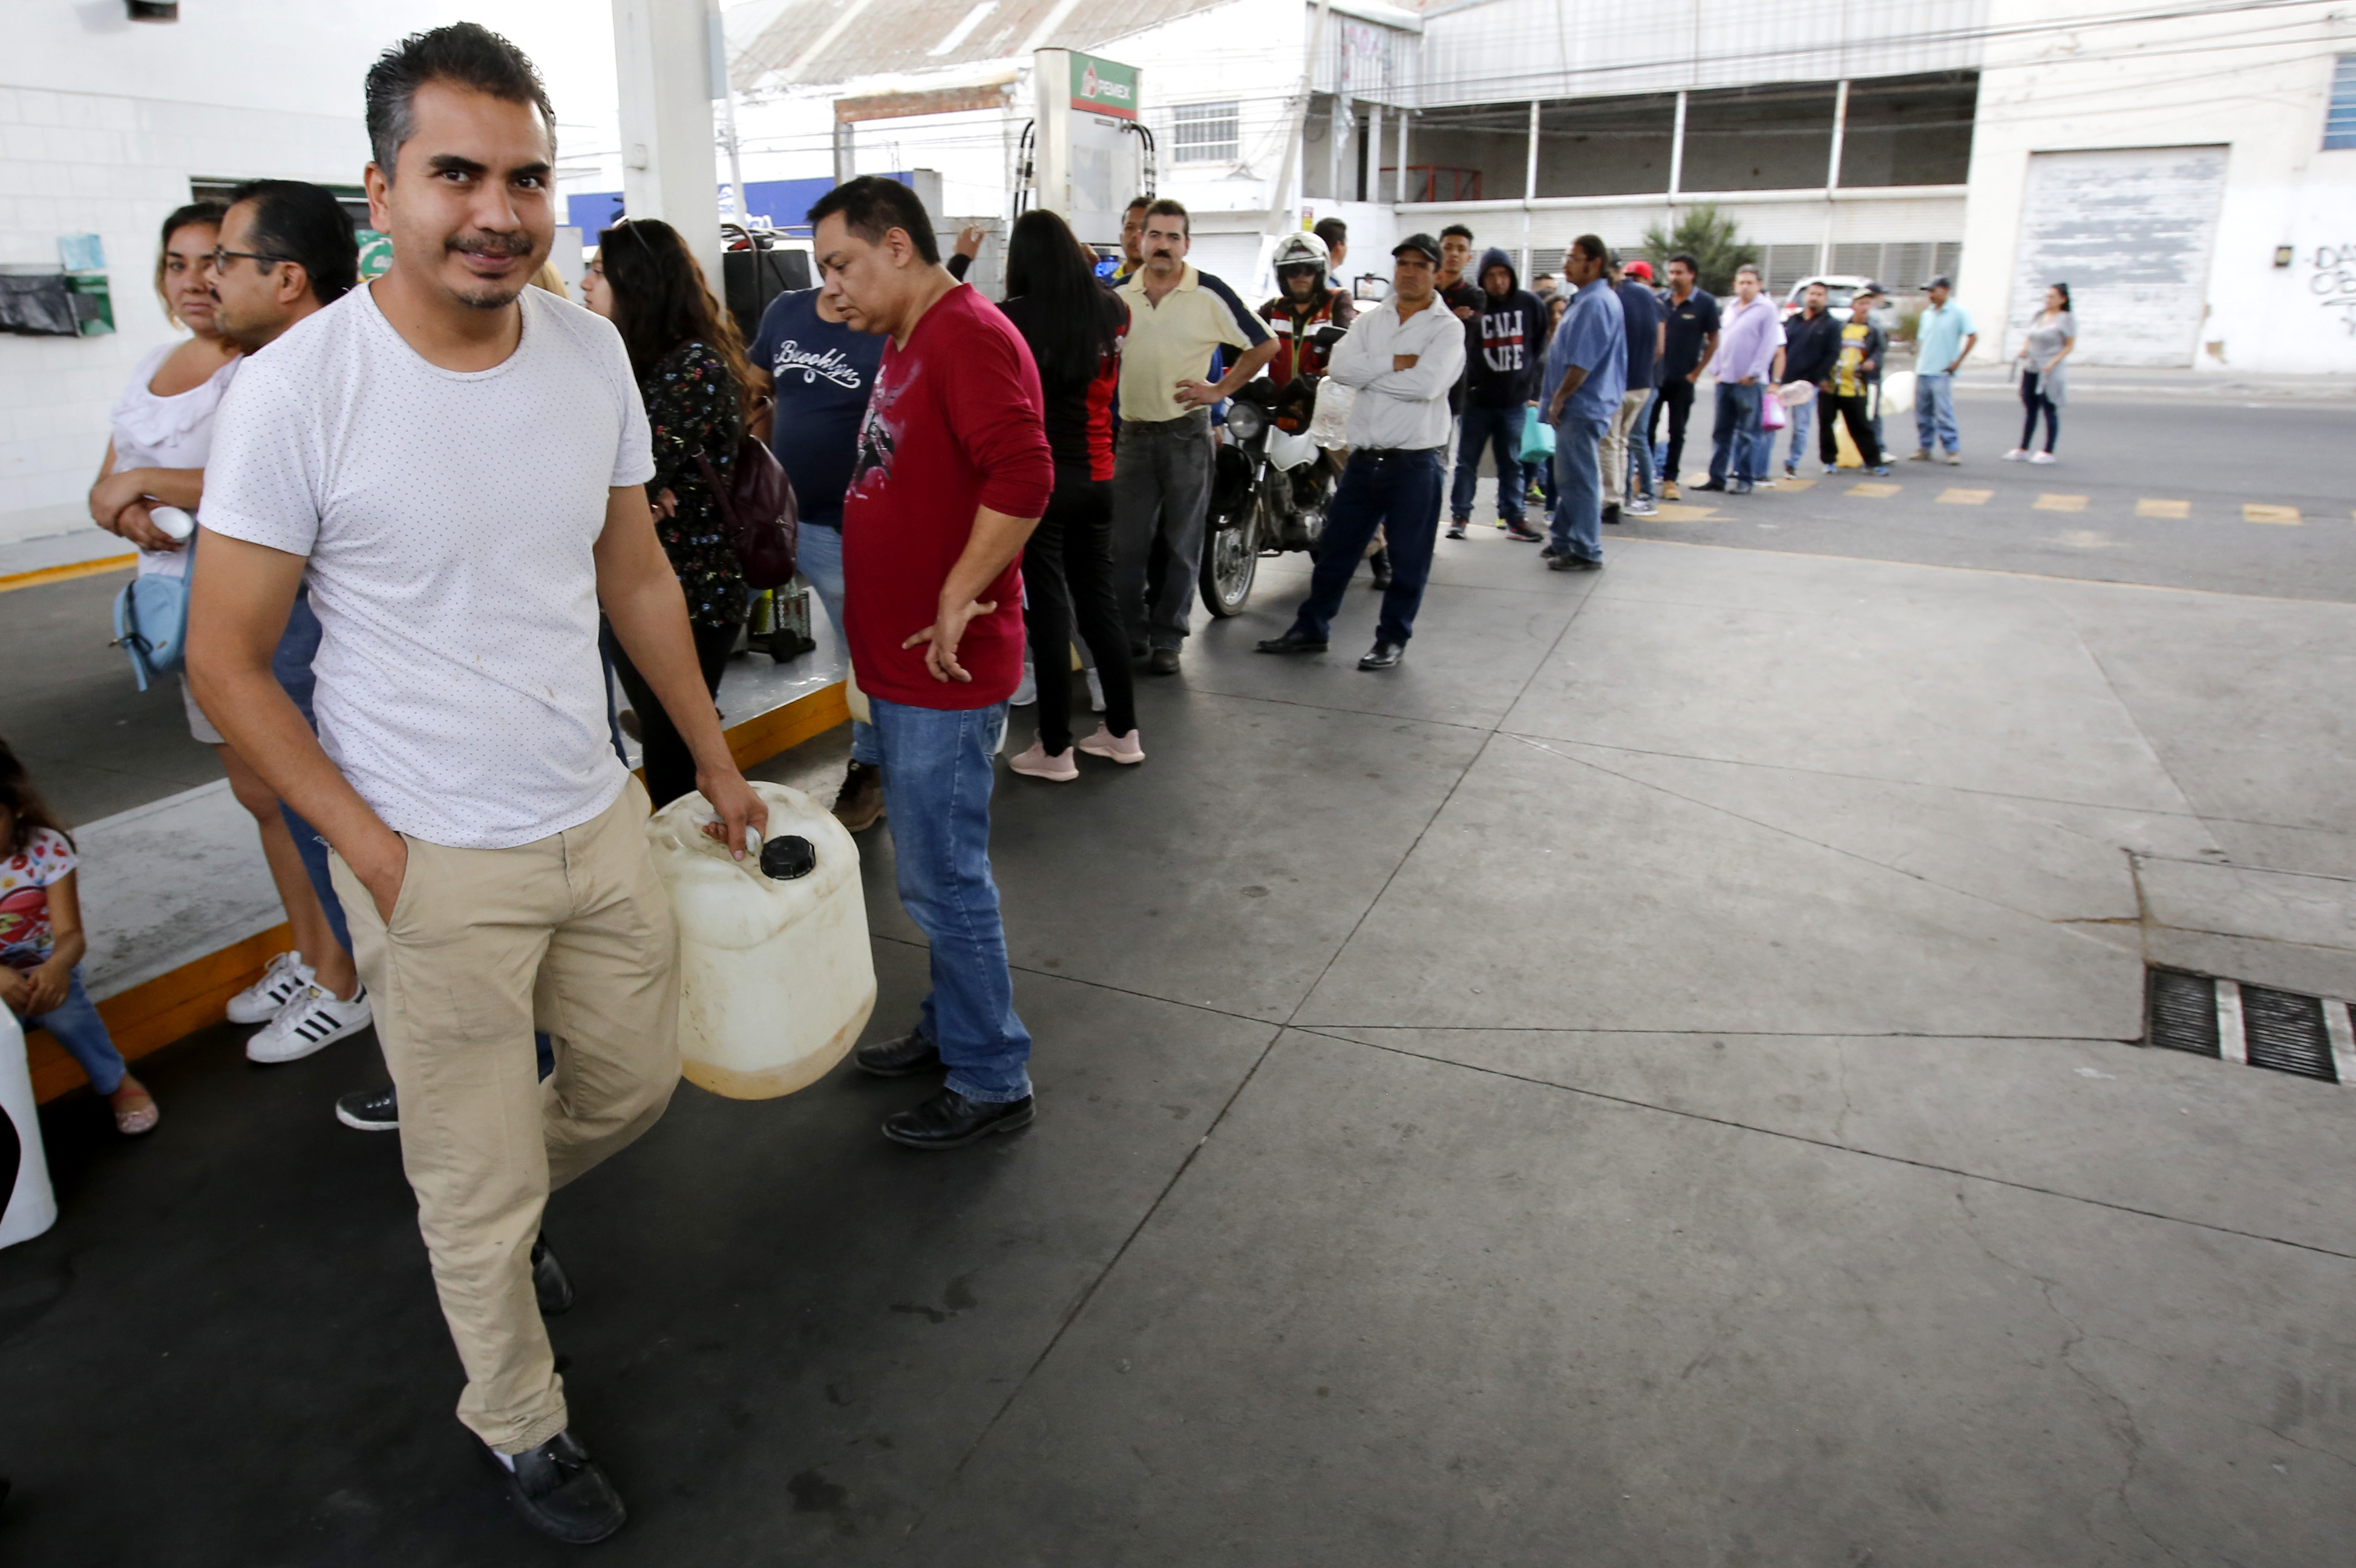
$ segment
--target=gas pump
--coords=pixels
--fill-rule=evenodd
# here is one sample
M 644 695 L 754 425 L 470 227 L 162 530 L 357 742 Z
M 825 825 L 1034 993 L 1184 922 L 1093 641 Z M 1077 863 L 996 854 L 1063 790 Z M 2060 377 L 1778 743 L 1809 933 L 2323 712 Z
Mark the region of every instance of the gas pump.
M 1063 215 L 1079 238 L 1101 254 L 1118 259 L 1120 223 L 1129 200 L 1137 194 L 1152 195 L 1156 175 L 1154 138 L 1141 119 L 1141 72 L 1138 68 L 1068 49 L 1048 48 L 1034 53 L 1037 116 L 1024 133 L 1023 167 L 1016 193 L 1016 214 L 1034 204 Z

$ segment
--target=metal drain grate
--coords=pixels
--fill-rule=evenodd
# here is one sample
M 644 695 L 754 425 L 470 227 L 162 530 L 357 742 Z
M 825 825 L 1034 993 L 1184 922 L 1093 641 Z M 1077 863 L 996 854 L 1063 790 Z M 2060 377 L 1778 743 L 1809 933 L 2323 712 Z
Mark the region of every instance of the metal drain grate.
M 2239 987 L 2248 1063 L 2329 1082 L 2339 1082 L 2325 1014 L 2326 1003 L 2319 998 L 2246 984 Z
M 2356 1019 L 2346 1002 L 2155 966 L 2147 969 L 2146 1043 L 2332 1083 L 2356 1083 Z
M 2215 1058 L 2222 1054 L 2214 982 L 2208 977 L 2176 970 L 2154 967 L 2147 970 L 2147 1043 Z

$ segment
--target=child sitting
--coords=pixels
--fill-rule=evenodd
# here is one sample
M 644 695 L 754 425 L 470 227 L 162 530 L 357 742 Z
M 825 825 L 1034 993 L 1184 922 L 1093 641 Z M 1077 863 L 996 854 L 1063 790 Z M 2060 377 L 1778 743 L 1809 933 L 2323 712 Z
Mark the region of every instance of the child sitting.
M 0 998 L 27 1026 L 43 1028 L 80 1063 L 97 1093 L 109 1099 L 118 1131 L 129 1136 L 145 1134 L 156 1125 L 160 1114 L 150 1093 L 129 1073 L 83 985 L 78 965 L 88 946 L 80 922 L 73 841 L 35 790 L 13 751 L 0 740 Z

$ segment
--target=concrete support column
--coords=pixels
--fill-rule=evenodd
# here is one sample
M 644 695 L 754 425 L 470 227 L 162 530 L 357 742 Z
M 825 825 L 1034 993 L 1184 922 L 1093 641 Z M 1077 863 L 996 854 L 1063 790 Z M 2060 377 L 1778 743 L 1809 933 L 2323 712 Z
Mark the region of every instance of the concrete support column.
M 1394 197 L 1394 203 L 1403 203 L 1408 199 L 1408 174 L 1409 111 L 1403 106 L 1399 113 L 1397 175 Z
M 1541 103 L 1533 100 L 1529 105 L 1526 165 L 1526 200 L 1536 197 L 1539 157 Z
M 1682 165 L 1687 124 L 1688 93 L 1685 91 L 1678 91 L 1676 100 L 1671 158 L 1667 184 L 1667 194 L 1673 201 L 1681 189 Z
M 680 230 L 716 293 L 723 285 L 710 43 L 705 0 L 611 0 L 618 83 L 626 209 L 631 218 L 661 219 Z
M 1843 79 L 1837 84 L 1830 153 L 1826 185 L 1828 193 L 1838 187 L 1844 149 L 1847 111 L 1848 103 L 1850 82 Z

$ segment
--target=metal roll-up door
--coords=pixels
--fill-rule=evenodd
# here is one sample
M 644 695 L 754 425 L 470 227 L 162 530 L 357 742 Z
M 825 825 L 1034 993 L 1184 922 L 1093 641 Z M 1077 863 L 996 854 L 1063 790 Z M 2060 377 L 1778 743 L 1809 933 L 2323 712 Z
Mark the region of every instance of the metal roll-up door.
M 2206 283 L 2225 177 L 2227 149 L 2222 145 L 2034 154 L 2030 159 L 2004 348 L 2010 354 L 2040 311 L 2045 288 L 2055 281 L 2068 283 L 2079 330 L 2074 359 L 2093 365 L 2184 367 L 2193 363 L 2203 315 Z

